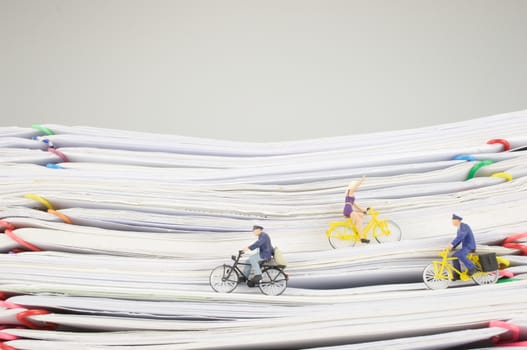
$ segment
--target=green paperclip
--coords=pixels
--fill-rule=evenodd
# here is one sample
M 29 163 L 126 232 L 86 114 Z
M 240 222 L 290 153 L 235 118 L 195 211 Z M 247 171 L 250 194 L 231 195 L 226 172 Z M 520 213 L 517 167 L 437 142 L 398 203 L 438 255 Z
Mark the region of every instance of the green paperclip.
M 34 124 L 33 123 L 32 128 L 37 130 L 41 132 L 46 135 L 54 135 L 54 133 L 49 129 L 39 124 Z
M 467 180 L 474 178 L 475 175 L 479 169 L 485 166 L 493 164 L 495 162 L 492 160 L 485 160 L 479 162 L 472 167 L 469 172 L 466 179 Z

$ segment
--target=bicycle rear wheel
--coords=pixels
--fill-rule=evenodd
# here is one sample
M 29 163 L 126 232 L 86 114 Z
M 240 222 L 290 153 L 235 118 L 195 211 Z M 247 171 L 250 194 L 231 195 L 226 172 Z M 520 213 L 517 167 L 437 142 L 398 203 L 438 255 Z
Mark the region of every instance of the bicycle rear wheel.
M 447 289 L 451 281 L 447 269 L 443 268 L 437 264 L 432 263 L 427 266 L 423 271 L 423 280 L 426 286 L 430 289 L 436 290 L 437 289 Z
M 499 277 L 499 270 L 492 271 L 486 272 L 481 271 L 481 267 L 478 262 L 478 264 L 476 264 L 477 272 L 471 276 L 474 282 L 478 284 L 479 285 L 487 285 L 494 284 L 498 281 Z
M 329 234 L 328 239 L 331 246 L 335 249 L 350 247 L 355 245 L 360 239 L 358 234 L 356 233 L 351 225 L 345 222 L 338 222 L 331 224 L 328 230 Z
M 402 232 L 400 228 L 394 221 L 390 220 L 386 220 L 386 221 L 382 223 L 374 228 L 373 233 L 375 240 L 379 243 L 383 243 L 399 241 L 401 240 Z
M 287 286 L 287 277 L 283 270 L 275 267 L 270 267 L 262 270 L 262 280 L 260 280 L 258 286 L 261 292 L 266 295 L 271 295 L 276 296 L 282 294 L 286 290 Z
M 237 271 L 230 265 L 225 264 L 215 267 L 211 272 L 209 279 L 209 283 L 212 289 L 217 292 L 222 293 L 229 293 L 233 291 L 237 286 L 239 281 L 239 277 Z

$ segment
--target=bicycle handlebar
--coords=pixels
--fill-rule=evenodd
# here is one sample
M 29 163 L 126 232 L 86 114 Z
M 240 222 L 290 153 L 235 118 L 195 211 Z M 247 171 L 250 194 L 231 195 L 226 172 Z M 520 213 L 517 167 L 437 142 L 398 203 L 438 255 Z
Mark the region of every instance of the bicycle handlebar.
M 378 215 L 379 213 L 378 211 L 371 207 L 367 207 L 366 210 L 366 214 L 369 215 Z
M 239 261 L 241 257 L 244 253 L 244 251 L 242 250 L 238 250 L 238 255 L 231 255 L 231 259 L 237 262 L 238 261 Z
M 443 257 L 444 258 L 448 257 L 448 255 L 450 251 L 449 249 L 444 249 L 439 252 L 439 256 Z

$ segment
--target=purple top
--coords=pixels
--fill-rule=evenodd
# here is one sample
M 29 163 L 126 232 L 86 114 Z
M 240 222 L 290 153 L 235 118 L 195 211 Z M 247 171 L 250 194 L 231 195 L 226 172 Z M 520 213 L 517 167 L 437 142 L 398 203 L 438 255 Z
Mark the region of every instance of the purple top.
M 346 196 L 345 199 L 345 205 L 343 210 L 343 214 L 345 217 L 349 217 L 353 211 L 353 204 L 355 201 L 355 197 L 353 196 Z

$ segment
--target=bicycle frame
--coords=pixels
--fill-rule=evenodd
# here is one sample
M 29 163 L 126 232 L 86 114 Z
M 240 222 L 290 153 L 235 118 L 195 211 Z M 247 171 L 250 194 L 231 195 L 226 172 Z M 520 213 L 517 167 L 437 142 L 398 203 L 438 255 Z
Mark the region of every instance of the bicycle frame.
M 244 273 L 242 269 L 239 268 L 240 265 L 244 266 L 248 266 L 252 265 L 250 263 L 240 262 L 241 256 L 242 258 L 243 252 L 239 251 L 237 256 L 235 257 L 233 254 L 232 258 L 234 261 L 233 266 L 225 264 L 224 266 L 227 266 L 232 267 L 229 272 L 229 273 L 222 278 L 227 281 L 235 270 L 239 275 L 239 276 L 243 276 L 247 279 L 250 277 Z M 270 267 L 264 267 L 263 272 L 268 271 L 266 270 Z M 283 272 L 283 271 L 280 267 L 279 270 Z
M 239 251 L 237 256 L 232 256 L 233 263 L 229 264 L 225 263 L 214 268 L 209 275 L 209 284 L 213 290 L 217 292 L 228 293 L 232 292 L 241 282 L 247 282 L 248 287 L 258 287 L 263 294 L 268 295 L 280 295 L 286 290 L 287 286 L 288 276 L 283 270 L 283 266 L 277 265 L 268 261 L 260 261 L 259 263 L 262 267 L 262 273 L 258 280 L 250 280 L 248 276 L 240 268 L 241 265 L 248 267 L 252 266 L 250 262 L 240 262 L 241 258 L 244 253 L 243 251 Z
M 379 219 L 377 218 L 379 214 L 378 212 L 375 212 L 375 216 L 372 216 L 372 218 L 370 222 L 371 224 L 373 221 L 374 225 L 370 228 L 369 227 L 369 231 L 364 231 L 368 233 L 366 234 L 372 234 L 370 235 L 374 238 L 378 236 L 380 236 L 374 229 L 377 227 L 379 227 L 382 233 L 382 235 L 388 235 L 391 233 L 388 229 L 388 220 L 386 219 Z
M 379 212 L 370 208 L 367 213 L 371 216 L 371 218 L 367 225 L 363 228 L 363 232 L 368 236 L 376 236 L 374 228 L 379 227 L 385 234 L 386 228 L 386 219 L 379 220 L 378 218 Z M 359 241 L 361 236 L 356 226 L 351 219 L 347 219 L 344 223 L 353 230 L 353 234 L 338 233 L 337 238 L 343 240 L 352 240 Z M 342 222 L 336 222 L 332 223 L 332 227 L 341 226 Z M 330 230 L 326 231 L 326 236 L 330 237 L 332 229 L 330 226 Z
M 234 255 L 232 256 L 234 259 L 234 264 L 233 262 L 232 268 L 229 272 L 229 273 L 223 278 L 227 280 L 230 277 L 234 270 L 240 275 L 246 277 L 244 278 L 248 278 L 240 268 L 238 267 L 239 265 L 248 266 L 250 265 L 250 263 L 246 263 L 240 262 L 240 259 L 243 254 L 242 251 L 239 251 L 237 256 L 234 258 Z
M 468 270 L 463 271 L 457 270 L 451 262 L 459 259 L 456 257 L 448 257 L 449 250 L 445 250 L 438 253 L 442 257 L 442 261 L 431 261 L 434 266 L 435 279 L 442 279 L 443 273 L 446 268 L 448 275 L 449 279 L 453 279 L 454 272 L 458 274 L 461 280 L 466 281 L 470 280 L 472 278 L 468 274 Z M 475 259 L 475 255 L 471 253 L 467 255 L 468 259 L 477 264 L 477 259 Z

